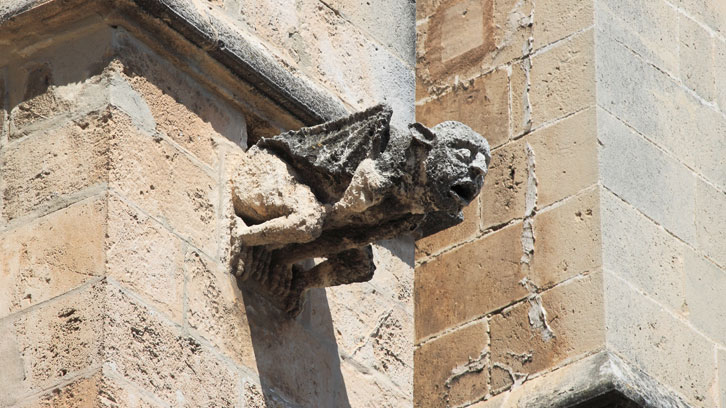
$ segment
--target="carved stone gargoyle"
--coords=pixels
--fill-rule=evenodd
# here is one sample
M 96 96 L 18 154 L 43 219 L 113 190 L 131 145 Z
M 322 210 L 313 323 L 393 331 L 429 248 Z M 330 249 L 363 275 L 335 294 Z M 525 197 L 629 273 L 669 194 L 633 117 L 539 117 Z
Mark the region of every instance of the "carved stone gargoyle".
M 292 317 L 300 313 L 304 291 L 311 288 L 332 286 L 371 280 L 375 269 L 370 243 L 409 234 L 419 239 L 463 221 L 462 209 L 474 199 L 480 191 L 490 158 L 489 146 L 484 138 L 465 125 L 457 122 L 445 122 L 429 129 L 418 123 L 410 125 L 406 132 L 390 128 L 391 109 L 383 104 L 346 118 L 260 140 L 247 151 L 247 159 L 232 175 L 232 200 L 236 216 L 232 228 L 232 247 L 231 268 L 240 280 L 255 279 Z M 314 258 L 326 258 L 311 269 L 303 269 L 299 262 Z

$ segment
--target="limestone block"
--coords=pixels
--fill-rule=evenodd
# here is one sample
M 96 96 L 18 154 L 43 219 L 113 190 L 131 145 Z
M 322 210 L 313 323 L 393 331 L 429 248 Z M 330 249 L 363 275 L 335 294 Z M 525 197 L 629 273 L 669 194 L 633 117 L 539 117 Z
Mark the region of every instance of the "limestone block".
M 695 242 L 696 232 L 692 218 L 684 217 L 684 214 L 695 214 L 696 177 L 682 165 L 666 155 L 654 145 L 635 133 L 622 122 L 604 111 L 598 111 L 598 137 L 601 143 L 599 155 L 600 159 L 600 171 L 603 185 L 615 194 L 682 239 L 688 242 Z
M 705 407 L 716 406 L 715 397 L 711 391 L 715 386 L 715 348 L 713 344 L 690 328 L 687 324 L 671 315 L 658 304 L 634 289 L 618 277 L 606 271 L 605 276 L 606 333 L 608 348 L 619 354 L 624 358 L 651 375 L 657 380 L 679 392 L 686 397 L 692 405 Z
M 651 63 L 668 72 L 678 75 L 680 62 L 678 52 L 678 47 L 674 46 L 678 41 L 679 12 L 664 0 L 613 0 L 605 2 L 597 2 L 596 9 L 598 32 L 623 44 Z
M 722 113 L 726 111 L 726 40 L 716 37 L 714 40 L 714 65 L 715 69 L 714 72 L 716 95 L 716 101 Z
M 471 203 L 463 210 L 464 220 L 461 224 L 452 227 L 420 240 L 416 242 L 417 259 L 428 255 L 432 255 L 448 247 L 471 240 L 479 233 L 479 229 L 481 209 L 480 203 L 481 197 Z
M 332 0 L 326 3 L 340 13 L 354 25 L 373 36 L 380 43 L 390 49 L 410 66 L 415 64 L 414 48 L 412 47 L 416 39 L 415 28 L 416 2 L 400 1 L 374 0 L 370 1 L 356 0 Z
M 105 271 L 104 240 L 106 225 L 106 195 L 102 194 L 82 201 L 75 204 L 4 233 L 0 237 L 0 318 L 62 294 L 78 286 L 95 276 L 102 276 Z
M 534 15 L 533 35 L 534 41 L 534 49 L 539 49 L 545 46 L 589 27 L 594 23 L 594 2 L 591 0 L 580 1 L 576 0 L 560 1 L 556 0 L 541 0 L 536 2 L 536 11 Z
M 114 278 L 133 291 L 147 302 L 161 311 L 178 324 L 182 323 L 185 274 L 184 273 L 184 251 L 186 246 L 183 241 L 171 233 L 158 222 L 139 210 L 132 207 L 115 193 L 110 193 L 108 197 L 108 223 L 105 243 L 107 275 Z
M 30 309 L 26 312 L 13 315 L 0 321 L 2 336 L 2 360 L 5 367 L 0 372 L 0 405 L 9 406 L 23 397 L 42 391 L 73 376 L 78 372 L 93 367 L 99 367 L 103 362 L 103 336 L 99 336 L 103 329 L 103 285 L 97 283 L 86 285 L 51 301 Z
M 714 101 L 716 92 L 715 83 L 715 66 L 713 62 L 714 50 L 714 41 L 710 33 L 708 32 L 697 23 L 689 18 L 684 16 L 679 16 L 679 49 L 681 73 L 681 79 L 687 87 L 693 90 L 702 97 L 708 101 Z
M 697 248 L 704 251 L 706 255 L 723 268 L 726 268 L 726 216 L 726 193 L 718 190 L 712 186 L 698 179 L 696 186 L 695 207 L 695 212 L 696 244 Z
M 726 30 L 726 4 L 720 1 L 698 0 L 678 0 L 674 2 L 676 6 L 683 8 L 688 13 L 696 18 L 696 20 L 707 25 L 712 29 L 720 33 L 724 33 Z
M 504 143 L 509 139 L 509 79 L 506 70 L 497 70 L 472 80 L 468 85 L 460 87 L 416 107 L 416 120 L 430 127 L 447 120 L 461 121 L 486 138 L 493 149 Z
M 542 208 L 566 197 L 573 195 L 597 182 L 598 178 L 596 128 L 596 109 L 587 109 L 545 128 L 539 129 L 527 138 L 534 152 L 535 160 L 535 173 L 537 180 L 537 206 Z
M 490 323 L 492 378 L 492 392 L 498 392 L 510 387 L 514 381 L 524 375 L 538 373 L 550 368 L 565 360 L 603 347 L 605 340 L 602 273 L 597 270 L 587 275 L 576 278 L 546 291 L 537 297 L 532 297 L 504 310 L 492 317 Z
M 589 273 L 599 269 L 602 264 L 600 223 L 601 225 L 599 192 L 597 187 L 586 191 L 577 196 L 568 199 L 558 205 L 536 214 L 534 221 L 534 235 L 535 241 L 529 279 L 539 288 L 547 287 L 565 280 L 579 274 Z
M 345 383 L 345 402 L 335 406 L 349 406 L 353 408 L 381 407 L 386 408 L 406 407 L 411 406 L 412 397 L 410 388 L 404 391 L 399 389 L 391 388 L 386 377 L 378 375 L 374 372 L 364 373 L 358 370 L 355 365 L 344 362 L 341 365 L 341 373 Z
M 422 345 L 414 351 L 414 356 L 416 369 L 414 382 L 414 406 L 423 408 L 428 407 L 457 406 L 480 398 L 487 394 L 489 378 L 488 361 L 489 355 L 487 325 L 485 321 L 481 321 L 459 329 Z
M 106 112 L 92 114 L 82 119 L 66 123 L 57 129 L 47 129 L 8 146 L 2 151 L 0 161 L 3 171 L 3 206 L 2 213 L 7 220 L 13 220 L 34 211 L 46 212 L 49 206 L 62 206 L 66 196 L 105 182 L 107 177 L 109 142 L 108 135 L 114 131 L 115 122 Z
M 493 0 L 493 16 L 495 49 L 484 61 L 484 71 L 508 63 L 517 58 L 528 55 L 531 51 L 530 39 L 532 35 L 532 19 L 535 1 L 529 0 Z
M 528 58 L 518 63 L 511 64 L 510 87 L 510 118 L 511 136 L 515 138 L 531 130 L 532 126 L 531 107 L 529 95 L 530 87 L 530 81 L 529 74 L 531 66 L 531 59 Z
M 604 268 L 632 284 L 645 294 L 671 309 L 674 313 L 683 313 L 687 311 L 687 304 L 685 296 L 686 267 L 685 262 L 687 255 L 691 250 L 679 240 L 654 223 L 636 209 L 608 191 L 601 189 L 601 214 L 603 257 Z
M 135 203 L 147 214 L 159 220 L 174 232 L 207 254 L 213 256 L 217 256 L 217 217 L 216 204 L 218 200 L 217 185 L 215 178 L 186 154 L 158 135 L 148 135 L 134 128 L 129 117 L 117 111 L 113 111 L 112 116 L 117 130 L 111 142 L 111 159 L 109 179 L 109 185 L 123 196 Z
M 376 273 L 370 283 L 376 290 L 386 294 L 388 298 L 393 299 L 402 307 L 411 314 L 413 313 L 413 295 L 414 275 L 413 271 L 415 259 L 413 248 L 415 242 L 409 237 L 400 237 L 395 239 L 378 241 L 373 247 L 374 261 L 380 273 Z
M 502 307 L 525 296 L 528 292 L 519 283 L 524 277 L 519 263 L 522 255 L 521 238 L 522 227 L 520 222 L 477 240 L 440 255 L 435 259 L 418 267 L 415 278 L 415 302 L 416 342 L 445 329 L 468 321 Z
M 719 394 L 720 398 L 721 406 L 726 402 L 726 377 L 720 375 L 719 380 Z M 723 372 L 726 368 L 726 350 L 722 349 L 718 349 L 718 368 L 719 372 Z
M 687 165 L 700 173 L 710 181 L 722 188 L 726 185 L 726 169 L 723 152 L 726 147 L 726 120 L 721 113 L 703 104 L 689 92 L 676 83 L 672 78 L 643 60 L 604 34 L 599 34 L 597 59 L 598 72 L 597 92 L 600 106 L 649 139 L 671 153 Z
M 493 151 L 492 158 L 482 189 L 481 200 L 481 211 L 482 227 L 486 229 L 502 225 L 513 219 L 525 217 L 525 200 L 528 175 L 526 145 L 524 141 L 518 140 Z
M 722 346 L 726 345 L 726 300 L 723 295 L 726 284 L 726 271 L 699 255 L 689 252 L 686 256 L 684 262 L 686 270 L 685 283 L 685 299 L 687 303 L 688 319 L 699 329 Z
M 595 105 L 595 90 L 593 84 L 595 80 L 594 45 L 594 30 L 586 30 L 533 57 L 530 75 L 530 91 L 529 96 L 532 109 L 532 122 L 534 127 L 538 127 L 544 123 Z
M 106 309 L 102 337 L 95 334 L 94 339 L 113 339 L 113 343 L 105 343 L 104 357 L 112 371 L 137 387 L 156 396 L 166 404 L 174 406 L 196 406 L 205 405 L 231 407 L 240 405 L 241 376 L 238 370 L 228 362 L 222 359 L 211 349 L 183 332 L 180 326 L 169 323 L 163 316 L 134 300 L 116 284 L 104 284 L 104 302 Z
M 254 370 L 256 366 L 255 355 L 251 338 L 249 325 L 241 293 L 234 278 L 225 267 L 194 251 L 189 250 L 184 258 L 184 269 L 187 281 L 186 300 L 186 321 L 189 327 L 197 331 L 201 337 L 206 339 L 226 355 L 242 365 Z
M 7 90 L 6 79 L 6 69 L 0 68 L 0 150 L 7 142 L 7 131 L 6 127 L 7 121 L 7 95 L 6 88 Z

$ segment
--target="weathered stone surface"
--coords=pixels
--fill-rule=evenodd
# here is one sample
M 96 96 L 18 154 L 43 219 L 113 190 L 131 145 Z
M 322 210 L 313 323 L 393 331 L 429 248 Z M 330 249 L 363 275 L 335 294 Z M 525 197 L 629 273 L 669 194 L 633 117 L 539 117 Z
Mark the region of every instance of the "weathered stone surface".
M 341 364 L 341 373 L 345 382 L 346 402 L 340 405 L 355 407 L 375 407 L 394 408 L 411 406 L 412 400 L 411 389 L 405 390 L 396 389 L 391 387 L 386 377 L 377 375 L 375 372 L 362 372 L 353 365 L 345 362 Z
M 691 250 L 686 245 L 651 221 L 636 209 L 606 190 L 601 190 L 601 208 L 603 267 L 627 281 L 646 294 L 677 313 L 687 312 L 684 284 L 686 279 L 685 257 Z
M 441 255 L 434 260 L 419 266 L 415 278 L 415 302 L 416 341 L 420 341 L 429 336 L 491 312 L 527 295 L 527 290 L 519 283 L 524 277 L 520 265 L 520 259 L 522 255 L 521 237 L 522 227 L 520 222 Z
M 533 150 L 535 158 L 535 172 L 537 180 L 537 206 L 542 208 L 566 197 L 573 195 L 597 182 L 598 172 L 596 109 L 587 109 L 545 128 L 539 129 L 526 138 Z
M 598 35 L 598 48 L 603 50 L 597 53 L 598 76 L 597 91 L 600 106 L 643 135 L 701 174 L 711 182 L 723 188 L 726 184 L 726 168 L 722 152 L 726 147 L 726 140 L 722 135 L 726 133 L 726 120 L 721 113 L 704 104 L 666 74 L 647 63 L 625 48 L 605 35 Z
M 561 42 L 545 52 L 532 57 L 532 66 L 530 76 L 530 91 L 529 96 L 532 109 L 532 118 L 533 126 L 537 127 L 544 123 L 595 105 L 595 89 L 593 85 L 595 78 L 595 59 L 594 30 L 587 30 L 572 37 L 566 41 Z
M 724 33 L 726 30 L 726 4 L 720 2 L 716 2 L 700 0 L 676 0 L 675 4 L 682 8 L 695 17 L 698 21 L 707 25 L 712 29 L 720 33 Z
M 123 196 L 137 204 L 144 212 L 162 222 L 170 229 L 206 253 L 215 256 L 218 250 L 216 241 L 218 189 L 215 177 L 166 140 L 158 136 L 146 134 L 133 126 L 129 117 L 119 111 L 111 111 L 111 117 L 115 125 L 112 136 L 109 185 Z
M 719 391 L 720 401 L 722 405 L 726 402 L 726 378 L 723 376 L 719 376 Z M 717 358 L 718 360 L 718 368 L 719 372 L 723 372 L 724 369 L 726 369 L 726 350 L 722 349 L 719 349 Z
M 66 199 L 66 196 L 103 183 L 107 181 L 108 156 L 109 146 L 108 135 L 115 131 L 115 124 L 108 112 L 94 114 L 79 120 L 65 124 L 59 128 L 46 130 L 4 148 L 0 161 L 3 171 L 3 214 L 7 220 L 12 220 L 34 211 L 46 211 L 49 206 L 56 205 Z
M 694 21 L 682 15 L 679 18 L 679 52 L 680 58 L 681 78 L 685 85 L 697 93 L 708 101 L 714 101 L 716 91 L 715 84 L 715 66 L 713 62 L 714 50 L 714 43 L 711 34 Z
M 565 280 L 579 274 L 588 273 L 598 270 L 602 264 L 602 242 L 600 230 L 601 221 L 599 192 L 597 188 L 593 188 L 567 200 L 558 205 L 538 213 L 534 219 L 534 234 L 535 240 L 529 279 L 539 288 L 547 287 Z
M 498 392 L 506 389 L 517 379 L 552 368 L 564 360 L 603 347 L 605 340 L 605 330 L 604 326 L 602 272 L 597 271 L 575 279 L 530 298 L 493 316 L 490 322 L 492 378 L 492 390 Z
M 178 324 L 183 322 L 184 287 L 185 283 L 184 264 L 184 252 L 186 244 L 157 221 L 135 208 L 112 192 L 108 197 L 108 212 L 105 245 L 107 275 L 112 277 L 134 292 Z
M 712 390 L 715 385 L 715 346 L 693 330 L 684 322 L 675 318 L 650 299 L 633 289 L 618 277 L 606 272 L 605 277 L 606 332 L 608 347 L 636 365 L 659 381 L 681 393 L 695 406 L 716 406 Z M 632 313 L 635 309 L 639 313 Z
M 722 345 L 726 345 L 726 300 L 723 295 L 726 284 L 726 271 L 699 255 L 689 251 L 684 258 L 685 276 L 685 299 L 687 306 L 687 316 L 694 326 Z
M 523 218 L 525 213 L 525 200 L 527 184 L 527 160 L 526 145 L 524 141 L 519 140 L 501 147 L 492 152 L 492 160 L 482 188 L 486 193 L 481 196 L 482 206 L 482 227 L 486 229 L 505 224 L 509 221 L 518 218 Z
M 596 12 L 599 34 L 605 35 L 626 46 L 647 60 L 665 71 L 678 75 L 680 63 L 679 59 L 678 48 L 674 46 L 678 41 L 678 35 L 679 13 L 670 4 L 662 0 L 653 1 L 649 0 L 613 0 L 605 2 L 596 2 Z
M 464 221 L 460 224 L 452 227 L 420 240 L 416 241 L 417 258 L 434 254 L 453 245 L 465 242 L 475 237 L 479 232 L 481 208 L 480 203 L 481 197 L 471 203 L 463 209 Z
M 590 0 L 581 1 L 577 0 L 560 1 L 556 0 L 540 0 L 536 2 L 536 9 L 534 15 L 533 33 L 534 43 L 534 49 L 539 49 L 547 45 L 587 28 L 594 24 L 594 1 Z
M 486 322 L 480 321 L 452 332 L 422 345 L 414 351 L 414 356 L 416 369 L 415 373 L 414 406 L 419 407 L 432 407 L 455 406 L 483 397 L 488 391 L 488 359 L 489 355 L 487 326 Z
M 425 103 L 416 107 L 416 120 L 427 126 L 431 127 L 446 120 L 454 120 L 463 122 L 485 137 L 493 149 L 509 140 L 509 79 L 506 70 L 496 70 L 485 75 L 478 77 L 470 82 Z M 460 38 L 459 42 L 464 43 Z
M 695 213 L 696 243 L 697 247 L 705 252 L 708 257 L 721 266 L 721 268 L 726 268 L 726 217 L 722 216 L 726 213 L 726 193 L 718 190 L 698 179 L 696 186 L 695 193 Z
M 726 111 L 726 39 L 722 39 L 718 38 L 714 38 L 714 65 L 715 69 L 714 73 L 716 94 L 716 101 L 719 107 L 722 112 Z
M 67 292 L 95 276 L 102 276 L 105 271 L 104 239 L 106 228 L 106 195 L 102 194 L 85 200 L 9 231 L 4 232 L 0 237 L 0 318 Z

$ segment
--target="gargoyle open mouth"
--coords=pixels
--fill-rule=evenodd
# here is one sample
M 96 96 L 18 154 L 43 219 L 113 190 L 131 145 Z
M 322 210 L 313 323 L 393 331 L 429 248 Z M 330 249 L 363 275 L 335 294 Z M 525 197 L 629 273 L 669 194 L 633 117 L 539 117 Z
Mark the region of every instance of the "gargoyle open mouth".
M 462 181 L 458 182 L 451 187 L 451 192 L 454 197 L 460 200 L 466 205 L 467 205 L 474 199 L 477 194 L 479 189 L 475 183 L 471 181 Z

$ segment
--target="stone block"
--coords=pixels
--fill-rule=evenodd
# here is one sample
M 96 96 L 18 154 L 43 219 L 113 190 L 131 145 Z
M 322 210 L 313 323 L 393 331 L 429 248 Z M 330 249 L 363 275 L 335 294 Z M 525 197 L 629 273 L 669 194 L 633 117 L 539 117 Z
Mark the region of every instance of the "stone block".
M 530 75 L 530 90 L 529 94 L 532 111 L 532 122 L 534 127 L 538 127 L 544 123 L 595 105 L 595 71 L 594 30 L 587 30 L 572 37 L 533 57 Z
M 462 86 L 416 107 L 416 120 L 429 127 L 433 127 L 439 123 L 450 120 L 460 121 L 466 124 L 486 138 L 492 148 L 502 145 L 509 139 L 509 79 L 506 70 L 496 70 L 473 80 L 466 86 Z
M 130 117 L 113 110 L 112 117 L 117 124 L 111 142 L 111 159 L 109 179 L 109 186 L 126 198 L 137 204 L 143 212 L 160 221 L 171 230 L 210 256 L 217 256 L 217 213 L 216 204 L 219 200 L 217 190 L 217 180 L 209 171 L 197 164 L 183 152 L 161 137 L 145 134 L 132 126 Z
M 515 138 L 531 130 L 532 126 L 532 119 L 531 115 L 532 109 L 529 96 L 530 86 L 530 80 L 529 76 L 531 65 L 531 59 L 528 58 L 518 63 L 511 64 L 510 87 L 510 126 L 511 137 Z
M 697 248 L 704 251 L 708 257 L 723 268 L 726 267 L 726 216 L 726 193 L 716 189 L 712 186 L 698 179 L 696 187 L 695 206 L 695 212 L 696 244 Z
M 536 214 L 534 221 L 534 236 L 535 240 L 529 275 L 529 279 L 539 288 L 544 288 L 563 281 L 579 274 L 589 273 L 599 269 L 602 264 L 602 241 L 600 229 L 601 222 L 599 192 L 597 187 L 586 191 L 577 196 L 570 198 L 558 205 Z
M 9 406 L 26 396 L 40 392 L 74 377 L 79 372 L 94 367 L 100 367 L 103 362 L 103 336 L 99 335 L 103 330 L 103 285 L 97 282 L 82 287 L 22 313 L 13 315 L 0 321 L 2 337 L 0 350 L 3 354 L 0 359 L 5 364 L 0 376 L 0 405 Z
M 707 101 L 713 101 L 716 95 L 715 80 L 715 64 L 713 63 L 714 49 L 714 41 L 710 33 L 694 21 L 687 17 L 681 15 L 679 18 L 679 50 L 681 74 L 681 79 L 686 86 L 693 90 Z
M 8 132 L 6 127 L 8 114 L 7 111 L 7 98 L 6 71 L 8 71 L 4 68 L 0 70 L 0 150 L 7 142 Z
M 712 29 L 722 34 L 726 31 L 726 4 L 720 1 L 700 0 L 675 0 L 675 5 L 684 9 L 686 12 L 695 17 L 696 20 L 708 26 Z
M 598 48 L 603 51 L 597 54 L 598 75 L 597 92 L 600 106 L 698 172 L 713 183 L 723 188 L 726 184 L 726 168 L 723 164 L 723 152 L 726 147 L 726 120 L 721 113 L 704 104 L 666 74 L 644 61 L 638 56 L 605 35 L 598 35 Z
M 719 376 L 719 386 L 720 406 L 726 405 L 726 376 Z M 719 349 L 717 359 L 718 357 L 718 368 L 719 372 L 724 372 L 726 369 L 726 350 L 722 349 Z
M 69 201 L 67 196 L 106 182 L 107 176 L 109 143 L 108 138 L 115 125 L 112 119 L 106 112 L 93 114 L 73 122 L 68 122 L 59 128 L 46 130 L 6 147 L 1 153 L 0 164 L 3 169 L 3 207 L 2 212 L 5 218 L 10 221 L 34 211 L 47 212 L 49 207 L 61 205 Z
M 186 322 L 189 327 L 197 331 L 201 337 L 205 338 L 227 356 L 252 370 L 256 369 L 255 353 L 253 346 L 245 307 L 243 301 L 241 292 L 233 275 L 221 265 L 194 251 L 190 250 L 184 258 L 184 270 L 187 282 L 186 299 Z
M 367 407 L 383 407 L 387 408 L 411 406 L 412 397 L 412 393 L 411 389 L 403 390 L 396 388 L 392 388 L 386 377 L 376 375 L 370 372 L 366 373 L 361 371 L 353 364 L 343 362 L 341 365 L 341 373 L 344 380 L 345 394 L 345 401 L 334 406 Z
M 82 284 L 94 276 L 102 276 L 105 271 L 104 243 L 106 227 L 106 195 L 102 194 L 85 200 L 4 233 L 0 237 L 0 318 L 60 295 Z
M 670 314 L 659 305 L 614 275 L 605 271 L 605 302 L 607 347 L 652 376 L 657 380 L 685 396 L 689 402 L 697 406 L 709 407 L 717 405 L 713 391 L 715 384 L 715 345 L 690 328 L 688 324 Z
M 369 283 L 378 291 L 395 301 L 409 313 L 413 314 L 414 259 L 414 241 L 407 237 L 400 237 L 395 239 L 378 241 L 374 247 L 374 262 L 381 273 L 377 272 Z
M 528 175 L 526 145 L 524 141 L 518 140 L 493 151 L 492 158 L 482 190 L 481 199 L 481 216 L 483 229 L 487 229 L 505 224 L 511 220 L 525 217 L 525 200 Z
M 540 297 L 531 297 L 493 316 L 490 321 L 492 380 L 492 392 L 499 392 L 511 386 L 515 376 L 530 375 L 550 369 L 565 360 L 603 347 L 605 340 L 602 273 L 598 270 L 587 275 L 576 278 L 542 293 Z
M 479 399 L 487 394 L 489 378 L 488 361 L 488 341 L 487 324 L 482 320 L 471 325 L 461 328 L 422 345 L 414 351 L 415 364 L 416 368 L 414 382 L 414 406 L 423 408 L 428 407 L 456 406 Z
M 692 252 L 688 252 L 683 261 L 686 269 L 685 278 L 685 299 L 687 303 L 688 319 L 700 330 L 722 346 L 726 346 L 726 300 L 723 295 L 726 285 L 726 272 L 707 259 Z
M 416 342 L 420 341 L 431 335 L 471 320 L 503 307 L 527 295 L 527 291 L 519 283 L 524 277 L 520 264 L 522 253 L 521 239 L 522 223 L 517 223 L 482 238 L 440 255 L 433 260 L 418 267 L 415 276 L 415 300 Z
M 696 178 L 687 168 L 666 155 L 662 151 L 626 126 L 623 122 L 603 111 L 598 111 L 598 137 L 600 142 L 599 157 L 602 182 L 606 188 L 682 239 L 688 242 L 695 242 L 696 230 L 692 219 L 683 215 L 695 213 Z
M 420 258 L 428 255 L 432 255 L 448 247 L 473 239 L 479 232 L 480 216 L 481 212 L 480 199 L 477 199 L 464 208 L 463 212 L 464 216 L 464 221 L 460 224 L 420 240 L 416 242 L 416 257 Z
M 716 101 L 721 111 L 726 113 L 726 41 L 716 37 L 714 40 L 714 72 L 716 95 Z
M 116 279 L 178 324 L 182 324 L 183 320 L 184 286 L 185 282 L 184 265 L 184 253 L 186 246 L 184 242 L 151 217 L 132 207 L 115 193 L 110 193 L 108 199 L 108 224 L 105 242 L 107 275 Z
M 509 63 L 514 60 L 530 54 L 532 46 L 530 40 L 533 32 L 532 27 L 534 7 L 535 0 L 493 0 L 493 17 L 495 49 L 487 55 L 483 63 L 484 71 Z
M 534 151 L 535 161 L 535 173 L 537 180 L 537 207 L 543 208 L 557 201 L 572 195 L 596 183 L 598 179 L 596 109 L 586 109 L 545 128 L 539 129 L 526 138 Z
M 611 0 L 606 2 L 596 2 L 596 10 L 598 35 L 604 35 L 626 46 L 648 61 L 660 68 L 677 76 L 679 72 L 679 60 L 678 47 L 673 46 L 678 42 L 679 12 L 664 0 Z
M 677 313 L 687 312 L 684 283 L 686 279 L 685 259 L 691 249 L 642 214 L 637 210 L 606 190 L 601 190 L 601 212 L 603 264 L 604 268 L 632 284 L 644 293 Z
M 581 1 L 577 0 L 557 1 L 559 0 L 540 0 L 536 2 L 536 12 L 534 15 L 533 36 L 534 42 L 534 49 L 536 50 L 587 28 L 594 24 L 594 1 L 590 0 Z

